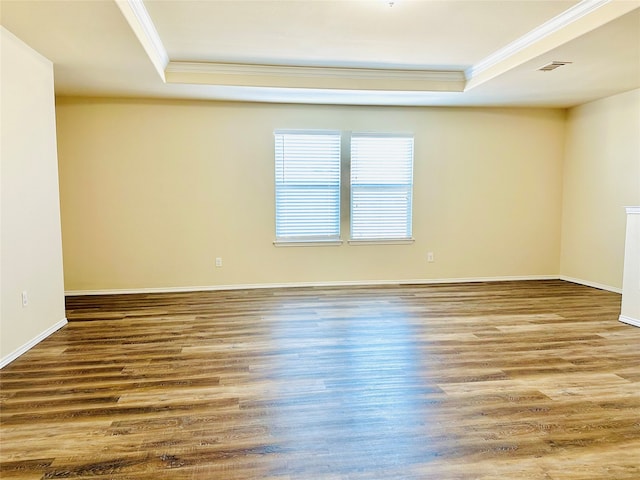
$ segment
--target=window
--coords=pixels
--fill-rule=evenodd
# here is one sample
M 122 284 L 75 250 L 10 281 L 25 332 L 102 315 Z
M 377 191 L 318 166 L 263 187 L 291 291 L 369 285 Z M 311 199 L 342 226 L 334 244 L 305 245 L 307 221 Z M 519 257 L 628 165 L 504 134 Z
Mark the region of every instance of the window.
M 276 244 L 340 243 L 341 207 L 341 175 L 345 185 L 342 195 L 345 207 L 342 212 L 344 223 L 350 223 L 351 243 L 388 241 L 403 243 L 412 239 L 413 135 L 362 133 L 347 134 L 343 144 L 340 131 L 288 130 L 275 130 L 275 142 Z M 350 197 L 350 203 L 345 200 Z
M 358 134 L 354 133 L 351 138 L 351 240 L 409 240 L 412 236 L 412 196 L 413 174 L 413 135 Z
M 289 242 L 338 241 L 340 234 L 340 195 L 341 139 L 340 132 L 332 131 L 289 131 L 277 130 L 275 136 L 276 242 Z

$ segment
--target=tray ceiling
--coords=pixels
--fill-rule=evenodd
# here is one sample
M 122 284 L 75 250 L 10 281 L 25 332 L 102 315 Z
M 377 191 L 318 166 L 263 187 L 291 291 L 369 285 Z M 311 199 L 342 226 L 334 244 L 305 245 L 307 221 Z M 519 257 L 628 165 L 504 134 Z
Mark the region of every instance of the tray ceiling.
M 635 0 L 535 1 L 503 1 L 395 0 L 392 6 L 384 0 L 297 0 L 226 1 L 154 0 L 34 1 L 0 0 L 0 17 L 2 25 L 55 63 L 56 92 L 60 95 L 114 96 L 346 104 L 401 105 L 503 105 L 566 107 L 640 87 L 640 2 Z M 553 71 L 541 72 L 538 68 L 553 61 L 572 62 Z

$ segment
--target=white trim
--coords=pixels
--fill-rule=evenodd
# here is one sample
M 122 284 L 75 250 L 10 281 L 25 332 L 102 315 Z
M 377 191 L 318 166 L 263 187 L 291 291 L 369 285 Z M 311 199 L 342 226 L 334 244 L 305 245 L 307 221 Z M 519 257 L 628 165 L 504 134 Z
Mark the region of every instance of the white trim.
M 143 0 L 115 0 L 117 5 L 121 11 L 136 36 L 142 45 L 150 60 L 163 81 L 166 82 L 165 75 L 165 71 L 170 61 L 168 54 L 149 14 L 144 5 Z
M 311 66 L 219 63 L 170 61 L 164 72 L 167 83 L 188 84 L 221 85 L 291 88 L 320 88 L 358 90 L 423 91 L 454 92 L 464 91 L 466 81 L 464 70 L 424 70 L 381 68 L 317 67 Z
M 616 293 L 622 294 L 622 289 L 615 287 L 594 282 L 575 278 L 562 275 L 560 275 L 559 278 L 561 280 L 579 284 L 599 289 Z
M 626 212 L 628 215 L 635 214 L 640 214 L 640 206 L 628 206 L 624 208 L 626 208 Z
M 459 83 L 465 81 L 464 71 L 452 70 L 424 70 L 402 69 L 367 68 L 329 67 L 295 66 L 287 65 L 246 64 L 201 62 L 193 62 L 171 61 L 166 68 L 166 73 L 190 73 L 224 75 L 263 76 L 322 77 L 356 79 L 380 79 L 411 80 L 449 82 Z
M 487 277 L 446 278 L 424 279 L 379 280 L 345 281 L 311 282 L 248 284 L 202 286 L 165 287 L 123 289 L 83 290 L 73 290 L 65 291 L 65 296 L 111 295 L 116 294 L 139 294 L 162 293 L 173 293 L 207 291 L 284 288 L 307 287 L 365 286 L 386 285 L 411 285 L 461 283 L 490 282 L 524 281 L 539 280 L 558 280 L 558 275 L 533 275 L 531 276 L 509 276 Z
M 369 245 L 403 245 L 416 243 L 414 238 L 396 239 L 382 239 L 352 239 L 348 240 L 348 244 L 356 246 Z
M 465 71 L 467 82 L 465 88 L 466 92 L 496 77 L 523 65 L 533 59 L 537 62 L 559 60 L 573 61 L 571 58 L 554 58 L 550 56 L 556 49 L 581 36 L 602 26 L 609 22 L 639 7 L 640 1 L 636 0 L 621 1 L 615 0 L 583 0 L 577 4 L 511 43 L 491 54 Z
M 619 317 L 619 321 L 636 327 L 640 327 L 640 319 L 635 319 L 627 316 L 621 315 Z
M 279 247 L 300 247 L 323 246 L 341 246 L 344 242 L 341 240 L 310 240 L 306 241 L 300 240 L 301 241 L 287 240 L 275 240 L 273 242 L 274 246 Z
M 42 341 L 61 328 L 65 326 L 68 322 L 66 318 L 64 318 L 41 333 L 31 340 L 0 360 L 0 369 L 3 368 L 10 363 Z
M 377 94 L 381 92 L 406 94 L 411 93 L 424 95 L 433 92 L 465 92 L 534 58 L 552 51 L 556 48 L 638 7 L 638 0 L 582 0 L 570 8 L 465 70 L 329 67 L 314 66 L 231 64 L 220 63 L 171 61 L 154 24 L 142 0 L 114 0 L 137 37 L 163 82 L 181 84 L 321 90 L 325 92 L 347 90 L 348 103 L 354 103 L 353 90 L 362 93 L 371 90 L 374 100 L 355 102 L 361 104 L 397 105 L 398 101 L 380 101 Z M 290 91 L 286 100 L 265 99 L 263 89 L 257 101 L 297 102 L 318 103 L 315 99 L 300 100 L 300 96 L 292 101 Z M 416 100 L 401 104 L 416 105 Z M 342 98 L 333 103 L 345 103 Z
M 583 0 L 555 17 L 535 28 L 519 38 L 491 54 L 476 64 L 468 68 L 465 72 L 466 77 L 468 80 L 476 76 L 480 73 L 500 63 L 542 40 L 549 35 L 565 28 L 576 21 L 607 4 L 611 0 Z
M 273 133 L 274 136 L 279 135 L 341 135 L 343 131 L 332 129 L 275 129 Z

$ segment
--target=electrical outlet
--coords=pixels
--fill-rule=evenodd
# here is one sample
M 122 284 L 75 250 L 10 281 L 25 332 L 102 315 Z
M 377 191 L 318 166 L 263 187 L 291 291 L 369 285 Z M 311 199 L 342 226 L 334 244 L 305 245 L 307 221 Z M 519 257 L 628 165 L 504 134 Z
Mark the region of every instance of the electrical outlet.
M 223 263 L 222 262 L 222 258 L 220 257 L 216 257 L 215 262 L 215 266 L 218 267 L 222 267 Z
M 434 253 L 432 252 L 428 252 L 427 255 L 427 261 L 431 263 L 435 261 L 434 257 Z
M 28 305 L 28 296 L 27 291 L 23 291 L 21 295 L 22 305 L 23 307 L 27 307 Z

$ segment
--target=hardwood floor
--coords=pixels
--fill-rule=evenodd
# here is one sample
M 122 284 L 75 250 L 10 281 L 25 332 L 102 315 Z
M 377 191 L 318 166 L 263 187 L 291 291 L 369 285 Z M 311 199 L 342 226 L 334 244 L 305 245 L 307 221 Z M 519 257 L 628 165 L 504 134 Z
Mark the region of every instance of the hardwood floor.
M 467 479 L 640 479 L 640 329 L 618 322 L 620 295 L 560 281 L 517 282 L 362 288 L 312 288 L 67 298 L 68 325 L 0 371 L 1 430 L 0 477 L 28 479 L 73 478 L 112 479 L 284 479 L 296 480 Z

